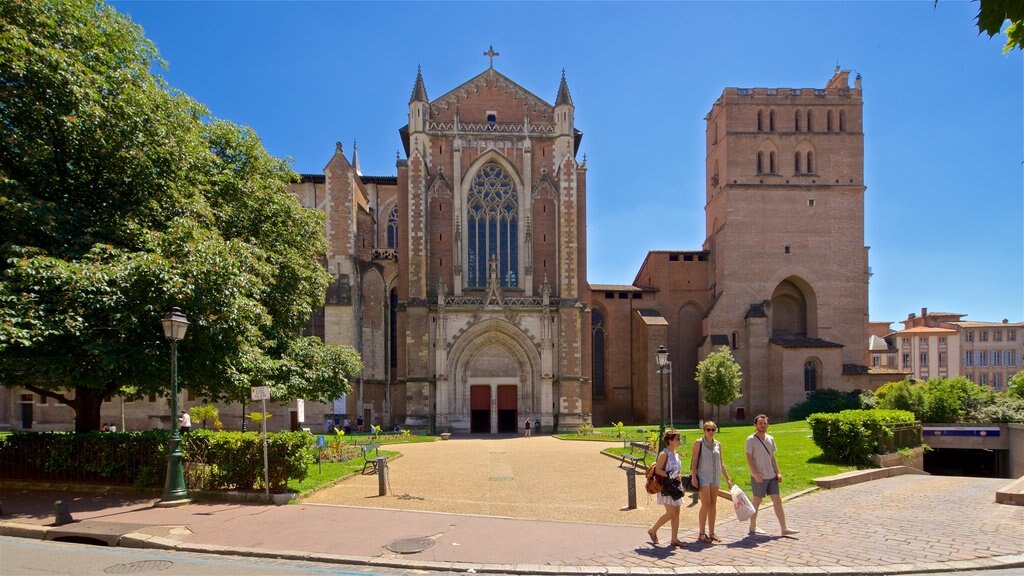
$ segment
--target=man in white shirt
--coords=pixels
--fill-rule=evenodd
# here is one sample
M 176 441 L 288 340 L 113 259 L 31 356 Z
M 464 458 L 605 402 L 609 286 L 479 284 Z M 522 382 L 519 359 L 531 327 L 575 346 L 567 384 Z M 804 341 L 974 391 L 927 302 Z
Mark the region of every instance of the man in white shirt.
M 181 414 L 179 420 L 179 433 L 183 435 L 191 430 L 191 421 L 190 414 L 185 410 L 181 410 Z
M 779 487 L 782 478 L 775 455 L 776 447 L 774 438 L 766 432 L 769 424 L 767 415 L 759 414 L 755 419 L 756 431 L 747 438 L 745 444 L 746 459 L 750 470 L 755 513 L 749 518 L 749 535 L 764 535 L 765 531 L 757 527 L 757 512 L 763 498 L 767 495 L 771 497 L 774 509 L 784 536 L 795 535 L 800 531 L 787 528 Z

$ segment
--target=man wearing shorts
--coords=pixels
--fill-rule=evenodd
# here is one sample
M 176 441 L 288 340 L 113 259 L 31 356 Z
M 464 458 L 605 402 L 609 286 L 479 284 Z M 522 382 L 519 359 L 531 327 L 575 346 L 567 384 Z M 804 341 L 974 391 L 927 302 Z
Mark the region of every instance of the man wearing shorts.
M 749 535 L 764 535 L 765 531 L 757 527 L 757 512 L 762 500 L 766 495 L 771 497 L 774 509 L 784 536 L 795 535 L 800 531 L 787 528 L 779 487 L 782 479 L 775 456 L 776 447 L 774 438 L 766 432 L 768 427 L 768 417 L 760 413 L 755 419 L 756 431 L 747 438 L 745 444 L 746 459 L 750 470 L 753 499 L 752 503 L 755 510 L 749 521 Z

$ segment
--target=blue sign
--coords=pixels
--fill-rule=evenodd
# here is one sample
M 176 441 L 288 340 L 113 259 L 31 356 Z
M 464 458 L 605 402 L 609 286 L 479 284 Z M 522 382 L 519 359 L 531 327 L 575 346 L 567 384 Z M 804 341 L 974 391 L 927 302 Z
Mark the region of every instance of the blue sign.
M 323 448 L 326 444 L 325 439 L 323 435 L 318 435 L 317 439 L 317 443 L 318 447 Z
M 1000 437 L 1000 427 L 931 427 L 925 426 L 923 429 L 923 436 L 947 436 L 970 437 Z

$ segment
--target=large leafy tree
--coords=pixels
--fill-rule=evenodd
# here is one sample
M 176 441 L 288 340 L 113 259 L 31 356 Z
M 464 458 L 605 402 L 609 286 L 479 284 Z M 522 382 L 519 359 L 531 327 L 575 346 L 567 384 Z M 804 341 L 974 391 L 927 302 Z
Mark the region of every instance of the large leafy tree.
M 348 379 L 362 370 L 356 352 L 299 336 L 309 313 L 322 304 L 329 277 L 319 263 L 326 249 L 320 214 L 303 208 L 283 190 L 295 176 L 286 163 L 269 155 L 253 131 L 211 118 L 205 107 L 169 86 L 150 70 L 163 62 L 140 28 L 108 6 L 92 0 L 16 0 L 0 3 L 0 385 L 22 387 L 73 407 L 78 430 L 97 429 L 102 398 L 130 388 L 136 394 L 169 392 L 169 352 L 159 320 L 172 305 L 183 308 L 192 325 L 179 347 L 179 383 L 211 401 L 243 399 L 250 385 L 271 385 L 274 397 L 326 401 L 350 390 Z
M 739 364 L 735 360 L 727 346 L 721 346 L 710 354 L 698 364 L 695 378 L 701 390 L 705 401 L 714 406 L 718 407 L 719 417 L 721 406 L 730 404 L 740 397 L 740 390 L 742 375 Z
M 1024 49 L 1024 3 L 1020 0 L 979 0 L 979 12 L 977 18 L 979 33 L 987 33 L 990 38 L 999 33 L 1006 22 L 1010 23 L 1006 30 L 1007 42 L 1003 49 L 1004 54 L 1015 49 Z

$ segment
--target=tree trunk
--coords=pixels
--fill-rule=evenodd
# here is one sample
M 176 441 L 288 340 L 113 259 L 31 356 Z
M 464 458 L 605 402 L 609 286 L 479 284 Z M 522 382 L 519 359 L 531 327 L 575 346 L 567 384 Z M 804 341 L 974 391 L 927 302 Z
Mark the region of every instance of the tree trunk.
M 103 391 L 85 387 L 75 387 L 75 398 L 70 405 L 75 411 L 75 432 L 88 432 L 95 431 L 100 429 L 100 411 L 105 394 Z

